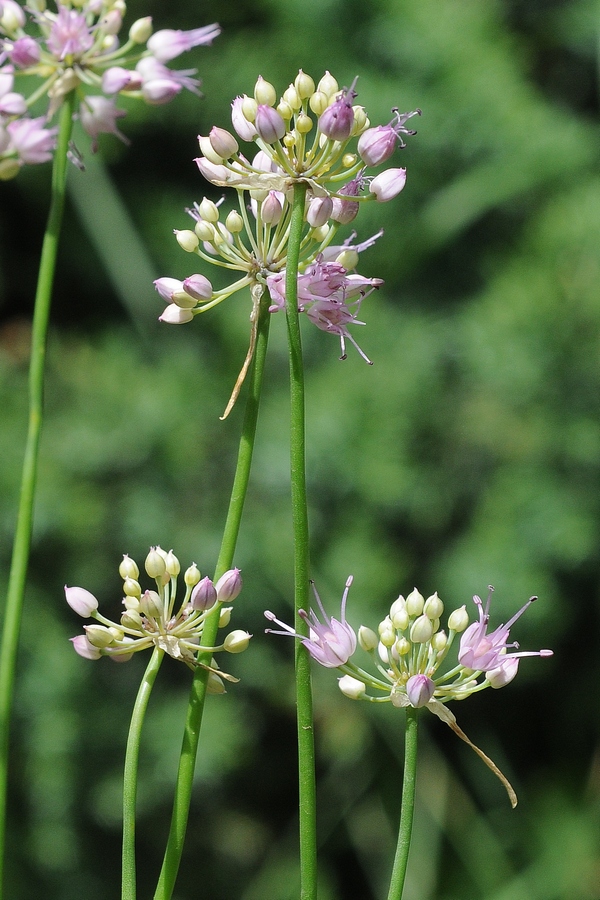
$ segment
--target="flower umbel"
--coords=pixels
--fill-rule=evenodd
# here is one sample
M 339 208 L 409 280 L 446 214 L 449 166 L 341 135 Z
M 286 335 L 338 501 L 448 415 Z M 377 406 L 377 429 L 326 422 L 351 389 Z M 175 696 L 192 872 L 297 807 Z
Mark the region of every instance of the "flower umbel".
M 341 622 L 328 618 L 317 595 L 317 600 L 326 623 L 321 625 L 315 614 L 300 613 L 311 629 L 309 638 L 299 635 L 290 627 L 281 622 L 269 611 L 265 612 L 266 618 L 279 624 L 283 630 L 273 633 L 297 636 L 317 661 L 328 668 L 337 668 L 343 674 L 339 681 L 340 690 L 349 698 L 391 703 L 397 707 L 427 708 L 450 726 L 460 738 L 470 745 L 502 781 L 514 807 L 516 799 L 513 789 L 490 759 L 468 739 L 459 727 L 453 714 L 445 705 L 451 700 L 461 700 L 488 687 L 502 688 L 515 677 L 520 659 L 526 656 L 551 657 L 551 650 L 509 652 L 519 644 L 508 642 L 511 626 L 537 598 L 533 597 L 506 623 L 488 634 L 491 589 L 484 609 L 479 597 L 472 598 L 479 610 L 479 621 L 470 625 L 465 605 L 449 615 L 447 632 L 439 627 L 444 605 L 436 593 L 425 599 L 416 588 L 405 598 L 401 595 L 392 604 L 388 614 L 379 624 L 377 633 L 363 625 L 358 631 L 358 645 L 369 654 L 377 674 L 368 671 L 351 661 L 357 642 L 355 633 L 345 618 L 347 594 L 353 579 L 349 577 L 343 597 Z M 457 663 L 440 671 L 457 634 L 462 634 Z
M 365 324 L 357 318 L 362 300 L 383 283 L 381 279 L 364 277 L 356 273 L 360 251 L 369 247 L 379 234 L 361 244 L 351 244 L 355 234 L 341 245 L 332 246 L 339 227 L 354 220 L 363 202 L 390 200 L 404 188 L 406 169 L 388 169 L 374 177 L 366 174 L 366 167 L 390 158 L 395 146 L 404 147 L 400 134 L 414 134 L 403 126 L 415 113 L 394 113 L 394 120 L 385 129 L 385 152 L 376 151 L 368 139 L 364 156 L 352 143 L 361 135 L 369 135 L 369 120 L 363 107 L 352 105 L 356 95 L 355 87 L 341 89 L 328 71 L 316 86 L 312 78 L 301 70 L 278 100 L 275 87 L 259 76 L 252 96 L 239 96 L 232 102 L 232 124 L 237 137 L 225 129 L 213 126 L 208 135 L 198 137 L 201 154 L 195 161 L 208 183 L 237 191 L 237 208 L 222 216 L 220 200 L 216 203 L 206 197 L 188 210 L 195 227 L 174 232 L 181 247 L 212 265 L 241 272 L 243 277 L 207 296 L 196 297 L 183 282 L 164 277 L 154 282 L 161 296 L 170 304 L 159 319 L 174 324 L 186 323 L 238 291 L 249 287 L 253 300 L 251 318 L 253 325 L 249 351 L 226 414 L 233 404 L 252 355 L 257 304 L 267 288 L 272 300 L 271 313 L 285 306 L 285 275 L 294 183 L 306 183 L 305 226 L 300 249 L 298 293 L 300 310 L 320 329 L 338 335 L 345 359 L 345 341 L 350 341 L 367 362 L 371 362 L 352 337 L 348 327 Z M 252 152 L 243 154 L 237 140 L 256 144 Z M 168 292 L 168 283 L 176 286 Z
M 104 655 L 116 661 L 126 661 L 137 651 L 155 646 L 192 668 L 197 665 L 196 655 L 198 651 L 205 621 L 209 615 L 219 615 L 219 627 L 225 627 L 230 620 L 231 608 L 222 604 L 234 600 L 241 590 L 242 582 L 238 568 L 228 571 L 214 585 L 208 577 L 202 578 L 194 563 L 184 573 L 185 592 L 180 605 L 176 608 L 177 584 L 180 567 L 179 561 L 172 551 L 166 553 L 159 546 L 151 548 L 145 562 L 145 570 L 155 583 L 155 589 L 142 591 L 139 581 L 139 569 L 134 560 L 125 555 L 118 571 L 123 579 L 123 612 L 116 623 L 98 612 L 98 600 L 88 591 L 79 587 L 65 587 L 66 599 L 73 610 L 83 617 L 95 619 L 95 624 L 84 626 L 85 633 L 71 639 L 77 654 L 89 659 L 97 659 Z M 202 648 L 212 653 L 223 651 L 238 653 L 247 648 L 251 635 L 237 630 L 229 634 L 220 646 Z M 214 666 L 209 671 L 219 679 L 236 680 L 221 671 L 216 675 Z M 219 686 L 213 679 L 213 688 Z
M 199 94 L 199 80 L 194 77 L 196 70 L 172 71 L 163 64 L 196 46 L 210 44 L 221 31 L 217 24 L 188 31 L 161 30 L 152 34 L 152 18 L 145 17 L 133 22 L 124 44 L 118 42 L 126 7 L 122 0 L 56 0 L 56 12 L 40 2 L 23 7 L 13 0 L 0 2 L 0 179 L 13 177 L 22 165 L 39 163 L 48 160 L 54 147 L 55 129 L 45 129 L 45 137 L 37 140 L 44 143 L 44 152 L 35 156 L 23 154 L 19 143 L 10 132 L 10 123 L 36 122 L 40 131 L 42 119 L 29 119 L 31 110 L 42 105 L 43 97 L 47 99 L 43 120 L 48 122 L 71 92 L 77 93 L 80 120 L 84 129 L 92 138 L 92 150 L 97 148 L 97 138 L 100 133 L 111 133 L 126 141 L 114 122 L 127 113 L 115 106 L 115 94 L 138 98 L 152 105 L 167 103 L 184 88 Z

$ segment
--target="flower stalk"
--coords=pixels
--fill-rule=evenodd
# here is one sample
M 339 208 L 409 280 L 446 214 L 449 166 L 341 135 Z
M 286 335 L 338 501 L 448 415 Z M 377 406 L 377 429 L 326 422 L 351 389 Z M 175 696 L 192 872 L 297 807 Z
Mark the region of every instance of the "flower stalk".
M 37 478 L 40 440 L 42 431 L 45 364 L 49 316 L 59 240 L 64 208 L 67 174 L 67 153 L 71 134 L 74 97 L 70 95 L 65 101 L 59 119 L 57 148 L 53 164 L 51 186 L 51 203 L 42 248 L 34 306 L 29 375 L 29 419 L 21 477 L 20 496 L 5 610 L 0 659 L 0 898 L 2 895 L 2 875 L 4 852 L 6 816 L 7 763 L 16 660 L 22 615 L 24 593 L 31 546 L 35 493 Z
M 416 787 L 417 757 L 417 727 L 418 709 L 407 707 L 406 712 L 405 743 L 405 752 L 401 809 L 398 838 L 387 900 L 401 900 L 405 881 L 412 832 Z

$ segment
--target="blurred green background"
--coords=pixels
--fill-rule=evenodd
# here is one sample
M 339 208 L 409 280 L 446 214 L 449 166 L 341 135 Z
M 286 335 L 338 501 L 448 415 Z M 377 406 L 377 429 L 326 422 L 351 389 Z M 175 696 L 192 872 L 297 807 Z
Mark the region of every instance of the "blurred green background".
M 243 408 L 218 421 L 247 348 L 249 300 L 238 296 L 189 326 L 172 329 L 155 321 L 163 307 L 150 282 L 160 274 L 183 278 L 198 268 L 173 239 L 172 229 L 188 226 L 185 206 L 217 193 L 203 182 L 194 164 L 197 134 L 229 123 L 229 102 L 262 75 L 283 90 L 301 67 L 318 80 L 327 68 L 345 85 L 358 75 L 359 98 L 374 124 L 388 122 L 391 107 L 424 109 L 418 134 L 395 159 L 408 168 L 407 188 L 394 203 L 364 207 L 356 223 L 361 240 L 383 226 L 386 235 L 361 258 L 360 273 L 385 278 L 385 287 L 366 301 L 358 340 L 375 365 L 369 368 L 353 350 L 342 364 L 335 338 L 305 327 L 308 398 L 309 472 L 314 576 L 329 611 L 336 610 L 347 574 L 354 574 L 348 620 L 375 626 L 399 592 L 437 590 L 450 610 L 495 584 L 494 623 L 505 621 L 534 592 L 541 598 L 513 631 L 524 649 L 555 648 L 552 660 L 525 660 L 515 683 L 453 708 L 463 729 L 508 774 L 521 800 L 513 813 L 497 779 L 440 721 L 423 715 L 416 826 L 405 900 L 597 900 L 600 896 L 599 606 L 600 480 L 600 188 L 598 136 L 598 52 L 600 5 L 596 0 L 304 0 L 256 0 L 208 6 L 134 1 L 128 19 L 152 13 L 156 27 L 192 28 L 218 19 L 225 31 L 215 44 L 176 60 L 176 67 L 199 66 L 206 99 L 186 95 L 157 110 L 131 104 L 122 128 L 133 141 L 129 148 L 106 136 L 95 161 L 79 136 L 88 172 L 73 171 L 54 302 L 36 529 L 20 660 L 12 759 L 9 897 L 18 900 L 102 900 L 119 894 L 121 770 L 127 724 L 144 659 L 122 666 L 81 660 L 66 641 L 81 625 L 64 601 L 63 584 L 80 584 L 97 594 L 107 615 L 120 608 L 120 554 L 127 552 L 142 563 L 149 545 L 157 542 L 210 573 L 217 556 Z M 209 703 L 184 863 L 176 895 L 179 900 L 290 900 L 297 897 L 295 748 L 291 641 L 263 636 L 265 607 L 289 620 L 292 592 L 284 319 L 272 322 L 272 342 L 252 480 L 237 557 L 246 581 L 234 624 L 255 634 L 251 649 L 228 667 L 243 680 Z M 402 763 L 403 716 L 391 707 L 354 703 L 340 695 L 332 672 L 315 671 L 319 782 L 322 900 L 377 900 L 385 896 L 397 825 Z M 51 170 L 44 165 L 2 186 L 0 210 L 1 574 L 8 570 L 24 433 L 29 322 Z M 139 897 L 151 897 L 165 841 L 190 672 L 166 660 L 148 713 L 139 801 Z

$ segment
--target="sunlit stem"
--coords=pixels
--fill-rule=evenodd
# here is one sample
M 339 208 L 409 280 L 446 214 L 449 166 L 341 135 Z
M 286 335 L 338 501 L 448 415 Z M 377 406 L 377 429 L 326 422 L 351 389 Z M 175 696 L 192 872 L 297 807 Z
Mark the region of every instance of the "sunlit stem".
M 295 631 L 299 634 L 308 634 L 307 624 L 299 615 L 299 609 L 308 610 L 310 568 L 305 452 L 305 393 L 301 338 L 298 310 L 297 288 L 299 255 L 302 238 L 306 189 L 306 184 L 297 182 L 294 186 L 294 192 L 286 268 L 286 309 L 290 363 L 290 456 L 292 511 L 294 542 Z M 300 853 L 301 900 L 317 900 L 316 801 L 314 737 L 309 653 L 301 642 L 296 641 L 296 686 L 299 769 Z
M 190 694 L 179 764 L 172 817 L 168 841 L 154 900 L 171 900 L 182 854 L 191 798 L 194 771 L 207 688 L 209 672 L 205 666 L 210 666 L 212 654 L 207 648 L 215 646 L 219 618 L 217 607 L 212 614 L 208 614 L 205 621 L 198 660 L 199 664 L 195 671 Z M 249 479 L 255 438 L 271 314 L 269 312 L 269 293 L 265 291 L 259 306 L 257 334 L 253 363 L 249 377 L 248 393 L 236 468 L 227 517 L 215 574 L 215 581 L 233 566 L 235 551 Z
M 165 652 L 155 647 L 141 682 L 136 699 L 131 719 L 127 743 L 124 770 L 123 793 L 123 828 L 122 851 L 122 900 L 136 900 L 135 828 L 138 764 L 141 733 L 149 698 Z
M 405 881 L 411 839 L 415 799 L 417 759 L 417 722 L 418 710 L 408 706 L 406 711 L 405 753 L 401 809 L 398 839 L 387 900 L 401 900 Z
M 52 172 L 50 209 L 41 254 L 33 317 L 29 377 L 29 420 L 23 461 L 19 503 L 6 602 L 0 654 L 0 899 L 3 895 L 2 889 L 6 826 L 7 771 L 10 723 L 13 699 L 15 669 L 23 606 L 24 593 L 30 553 L 40 440 L 42 427 L 45 362 L 49 315 L 59 239 L 64 207 L 67 172 L 67 152 L 71 133 L 74 97 L 73 93 L 66 98 L 60 113 L 58 137 Z

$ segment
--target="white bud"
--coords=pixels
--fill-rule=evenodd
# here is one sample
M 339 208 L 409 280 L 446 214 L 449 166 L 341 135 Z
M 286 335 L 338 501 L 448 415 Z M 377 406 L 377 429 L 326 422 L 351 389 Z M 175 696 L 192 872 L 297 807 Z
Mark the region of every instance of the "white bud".
M 364 683 L 349 675 L 345 675 L 338 679 L 339 688 L 345 696 L 356 700 L 362 698 L 366 692 L 366 687 Z

